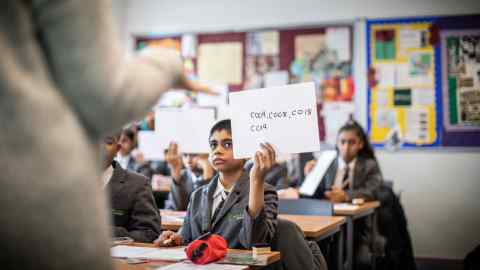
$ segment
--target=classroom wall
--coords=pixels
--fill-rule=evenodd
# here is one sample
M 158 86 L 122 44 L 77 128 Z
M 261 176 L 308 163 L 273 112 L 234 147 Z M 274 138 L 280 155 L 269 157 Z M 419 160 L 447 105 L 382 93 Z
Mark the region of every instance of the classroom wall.
M 149 1 L 143 0 L 114 0 L 116 14 L 121 17 L 118 21 L 122 40 L 130 51 L 133 46 L 132 35 L 149 34 L 155 35 L 172 33 L 240 30 L 273 26 L 311 25 L 332 22 L 351 22 L 358 18 L 374 18 L 435 15 L 452 15 L 480 13 L 480 0 L 338 0 L 334 1 L 314 0 L 281 1 L 277 0 L 206 0 L 198 1 L 176 0 Z M 432 150 L 416 151 L 412 150 L 393 153 L 378 150 L 378 158 L 386 178 L 393 179 L 395 190 L 402 192 L 402 201 L 408 217 L 416 257 L 463 258 L 468 251 L 480 244 L 480 216 L 480 201 L 476 195 L 480 190 L 480 151 L 456 151 Z M 355 20 L 356 35 L 355 40 L 355 52 L 358 57 L 353 61 L 356 74 L 357 94 L 355 100 L 358 109 L 356 115 L 364 124 L 366 117 L 365 74 L 365 56 L 364 21 Z

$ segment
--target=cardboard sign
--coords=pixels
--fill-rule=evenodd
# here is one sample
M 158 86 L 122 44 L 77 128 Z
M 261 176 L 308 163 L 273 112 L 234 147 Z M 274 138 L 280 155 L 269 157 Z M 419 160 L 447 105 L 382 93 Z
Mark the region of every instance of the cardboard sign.
M 209 132 L 215 121 L 215 112 L 213 108 L 195 108 L 187 109 L 165 108 L 159 108 L 155 110 L 155 132 L 159 141 L 157 142 L 167 150 L 169 143 L 173 141 L 177 143 L 180 151 L 184 153 L 209 153 L 209 145 L 208 140 Z
M 246 158 L 253 157 L 256 151 L 260 149 L 260 142 L 269 142 L 275 147 L 278 154 L 309 152 L 319 151 L 320 147 L 316 105 L 315 86 L 313 82 L 277 87 L 237 92 L 229 94 L 232 125 L 232 133 L 234 154 L 234 158 Z

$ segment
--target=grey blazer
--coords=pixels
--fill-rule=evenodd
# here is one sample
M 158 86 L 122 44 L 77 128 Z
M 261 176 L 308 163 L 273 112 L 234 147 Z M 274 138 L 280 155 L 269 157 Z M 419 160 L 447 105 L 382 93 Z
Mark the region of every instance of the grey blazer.
M 127 62 L 114 28 L 110 0 L 55 1 L 49 0 L 7 0 L 1 2 L 0 15 L 0 50 L 2 57 L 0 64 L 0 122 L 3 128 L 0 137 L 0 204 L 2 267 L 21 269 L 111 269 L 109 220 L 110 215 L 100 183 L 100 162 L 96 144 L 105 134 L 118 130 L 127 122 L 140 118 L 156 102 L 163 91 L 170 88 L 182 73 L 182 64 L 179 56 L 165 51 L 165 56 L 153 63 L 144 57 Z
M 151 181 L 153 175 L 153 171 L 152 171 L 150 162 L 149 161 L 139 165 L 131 155 L 128 161 L 127 168 L 127 169 L 133 171 L 134 171 L 145 176 L 146 177 Z
M 183 227 L 181 229 L 181 233 L 185 245 L 207 232 L 218 234 L 226 239 L 229 248 L 235 248 L 250 249 L 254 243 L 271 243 L 276 231 L 278 207 L 278 199 L 276 191 L 272 186 L 265 184 L 265 188 L 264 195 L 265 205 L 257 217 L 253 218 L 249 214 L 247 209 L 249 196 L 249 178 L 248 174 L 244 172 L 227 199 L 223 207 L 220 211 L 215 220 L 211 220 L 211 213 L 213 202 L 213 196 L 219 180 L 218 175 L 213 178 L 210 183 L 194 191 L 191 197 Z
M 128 236 L 139 242 L 145 242 L 150 243 L 158 237 L 161 230 L 161 221 L 158 209 L 153 196 L 150 181 L 145 177 L 132 171 L 125 170 L 118 164 L 114 162 L 114 171 L 107 188 L 110 194 L 113 230 L 114 236 L 119 237 Z
M 210 179 L 205 180 L 204 178 L 200 179 L 194 183 L 192 179 L 191 175 L 188 171 L 184 169 L 181 174 L 180 184 L 175 181 L 172 181 L 171 188 L 167 199 L 165 202 L 165 208 L 170 210 L 183 211 L 187 210 L 188 205 L 190 197 L 193 191 L 200 187 L 205 185 L 209 183 Z
M 350 198 L 362 198 L 366 200 L 375 200 L 375 191 L 379 188 L 383 181 L 383 178 L 380 169 L 376 160 L 358 157 L 355 165 L 353 178 L 353 185 L 350 185 L 347 193 Z M 335 180 L 338 167 L 338 159 L 335 159 L 330 166 L 316 191 L 313 197 L 323 199 L 323 192 L 331 188 Z

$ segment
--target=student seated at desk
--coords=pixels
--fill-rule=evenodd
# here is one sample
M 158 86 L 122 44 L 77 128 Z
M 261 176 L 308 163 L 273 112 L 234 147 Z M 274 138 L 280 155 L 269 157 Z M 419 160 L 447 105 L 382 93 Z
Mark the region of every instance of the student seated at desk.
M 327 199 L 335 203 L 348 202 L 356 198 L 362 198 L 366 201 L 375 200 L 374 193 L 380 186 L 383 181 L 382 175 L 372 147 L 369 142 L 367 137 L 361 126 L 356 122 L 351 120 L 339 129 L 336 148 L 337 148 L 338 156 L 332 163 L 327 170 L 315 192 L 313 197 L 320 199 Z M 299 198 L 298 188 L 291 188 L 279 191 L 279 198 Z M 310 160 L 305 166 L 305 176 L 312 171 L 316 164 L 316 160 Z
M 233 159 L 233 146 L 230 120 L 222 120 L 212 127 L 209 138 L 210 151 L 209 160 L 218 173 L 209 183 L 193 192 L 188 206 L 186 218 L 179 233 L 168 231 L 162 233 L 155 243 L 160 246 L 188 244 L 200 236 L 208 232 L 220 235 L 226 239 L 229 248 L 250 249 L 254 243 L 271 243 L 276 231 L 278 198 L 276 192 L 272 186 L 264 183 L 264 177 L 275 162 L 275 152 L 270 144 L 262 144 L 260 150 L 255 153 L 255 163 L 248 174 L 244 169 L 245 159 Z
M 120 147 L 115 136 L 107 136 L 104 141 L 104 160 L 103 187 L 108 190 L 111 200 L 110 204 L 112 213 L 113 233 L 114 237 L 130 237 L 138 242 L 151 242 L 157 238 L 161 230 L 161 222 L 159 212 L 153 197 L 150 181 L 142 175 L 123 169 L 114 159 Z
M 337 139 L 337 148 L 338 156 L 329 167 L 314 194 L 313 198 L 323 199 L 327 199 L 334 203 L 349 202 L 353 199 L 358 198 L 362 198 L 367 201 L 376 199 L 375 194 L 380 187 L 383 181 L 382 175 L 380 170 L 372 148 L 365 133 L 362 128 L 357 122 L 350 120 L 345 125 L 340 128 Z M 371 235 L 371 224 L 364 219 L 355 220 L 354 239 L 355 261 L 356 269 L 369 269 L 371 252 L 369 246 Z M 289 198 L 298 198 L 300 193 L 295 189 L 287 189 L 280 195 Z M 315 165 L 315 161 L 311 161 L 305 165 L 305 172 L 306 176 L 312 170 Z
M 149 162 L 144 160 L 143 155 L 139 152 L 134 150 L 136 146 L 136 131 L 131 128 L 126 128 L 122 130 L 119 141 L 121 147 L 115 159 L 122 168 L 137 172 L 145 176 L 150 180 L 152 176 L 152 170 L 150 166 Z
M 213 167 L 209 163 L 207 154 L 193 154 L 185 153 L 181 155 L 178 152 L 178 145 L 175 143 L 171 143 L 169 147 L 165 158 L 170 168 L 171 173 L 173 179 L 169 196 L 165 204 L 165 208 L 167 209 L 179 211 L 185 211 L 187 208 L 190 196 L 193 191 L 202 186 L 209 183 L 212 178 L 216 173 Z M 184 169 L 182 169 L 182 164 L 183 162 Z

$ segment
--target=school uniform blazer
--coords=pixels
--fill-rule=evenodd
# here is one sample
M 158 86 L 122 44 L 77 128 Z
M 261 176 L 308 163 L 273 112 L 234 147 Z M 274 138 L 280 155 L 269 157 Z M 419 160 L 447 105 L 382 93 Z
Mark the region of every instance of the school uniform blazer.
M 194 183 L 191 175 L 188 171 L 184 169 L 181 174 L 179 183 L 172 181 L 171 188 L 168 198 L 165 203 L 165 208 L 170 210 L 183 211 L 187 210 L 188 203 L 191 195 L 193 191 L 202 186 L 209 183 L 210 179 L 206 180 L 202 178 Z
M 229 248 L 235 248 L 250 249 L 254 243 L 271 243 L 276 231 L 278 207 L 278 199 L 277 194 L 272 186 L 265 184 L 264 197 L 265 203 L 264 207 L 256 217 L 251 217 L 247 210 L 249 195 L 249 174 L 245 172 L 239 179 L 225 202 L 223 207 L 220 211 L 215 220 L 211 219 L 212 214 L 213 196 L 219 180 L 218 174 L 212 179 L 210 183 L 194 191 L 191 197 L 183 227 L 181 229 L 181 233 L 185 245 L 203 234 L 209 232 L 220 235 L 226 239 Z
M 152 242 L 158 237 L 161 230 L 161 221 L 158 209 L 155 202 L 149 180 L 145 177 L 134 172 L 123 169 L 119 164 L 114 163 L 114 169 L 112 177 L 107 187 L 108 191 L 110 192 L 113 230 L 114 236 L 119 237 L 128 236 L 139 242 Z
M 358 198 L 362 198 L 368 201 L 375 199 L 375 193 L 379 188 L 383 181 L 383 178 L 380 169 L 376 160 L 369 158 L 357 157 L 352 180 L 354 185 L 349 185 L 349 187 L 346 191 L 350 199 Z M 315 193 L 314 197 L 319 198 L 323 198 L 323 192 L 326 190 L 331 189 L 334 183 L 338 167 L 338 159 L 335 159 L 330 166 Z
M 134 171 L 145 176 L 146 177 L 150 180 L 152 179 L 153 173 L 150 164 L 150 162 L 146 162 L 142 164 L 138 164 L 132 156 L 130 156 L 130 157 L 127 164 L 127 169 L 133 171 Z

